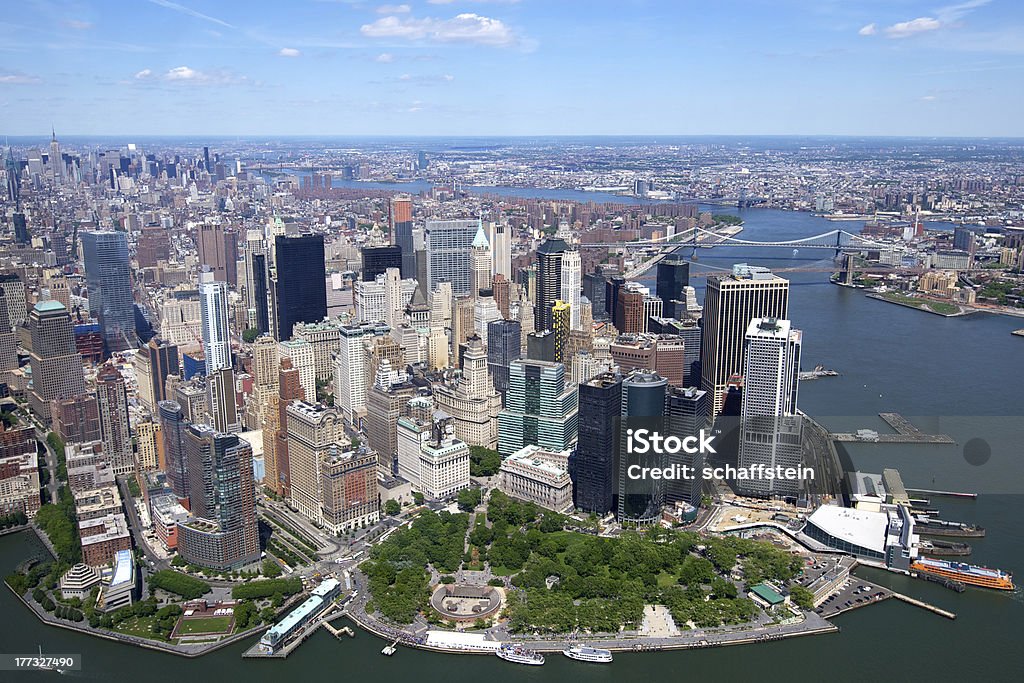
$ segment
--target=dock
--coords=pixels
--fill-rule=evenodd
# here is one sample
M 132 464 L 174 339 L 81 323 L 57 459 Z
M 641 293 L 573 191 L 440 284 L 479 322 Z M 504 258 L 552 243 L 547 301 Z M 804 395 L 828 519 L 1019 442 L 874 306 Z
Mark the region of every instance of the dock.
M 1011 332 L 1011 334 L 1017 336 L 1024 337 L 1024 329 L 1019 329 Z
M 857 433 L 830 433 L 831 438 L 835 441 L 844 442 L 896 444 L 912 443 L 931 444 L 956 444 L 955 440 L 947 434 L 928 434 L 915 427 L 908 419 L 897 413 L 879 413 L 879 417 L 887 423 L 895 432 L 891 434 L 882 434 L 869 430 L 862 430 Z
M 318 629 L 322 625 L 326 626 L 337 638 L 342 634 L 354 636 L 354 632 L 349 628 L 336 629 L 328 622 L 346 614 L 347 610 L 340 608 L 336 603 L 332 603 L 318 615 L 312 619 L 295 634 L 278 650 L 269 653 L 261 647 L 259 641 L 243 653 L 243 658 L 284 659 Z
M 891 590 L 892 597 L 905 602 L 952 620 L 956 619 L 956 614 L 922 601 Z
M 944 491 L 920 489 L 908 488 L 907 491 L 917 494 L 924 494 L 949 497 L 956 497 L 976 499 L 979 495 L 977 493 Z

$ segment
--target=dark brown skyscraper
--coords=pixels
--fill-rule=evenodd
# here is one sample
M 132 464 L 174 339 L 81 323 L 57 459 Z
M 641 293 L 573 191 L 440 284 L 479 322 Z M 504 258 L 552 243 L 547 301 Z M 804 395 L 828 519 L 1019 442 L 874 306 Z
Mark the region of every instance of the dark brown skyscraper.
M 237 286 L 237 266 L 238 250 L 236 233 L 220 224 L 202 224 L 198 229 L 196 240 L 200 265 L 209 265 L 216 281 L 226 282 L 233 287 Z
M 277 494 L 284 497 L 290 497 L 290 485 L 287 430 L 287 407 L 294 400 L 305 400 L 305 393 L 301 385 L 299 369 L 293 367 L 290 358 L 283 358 L 281 362 L 279 376 L 278 426 L 275 437 L 275 468 L 278 474 L 276 485 Z

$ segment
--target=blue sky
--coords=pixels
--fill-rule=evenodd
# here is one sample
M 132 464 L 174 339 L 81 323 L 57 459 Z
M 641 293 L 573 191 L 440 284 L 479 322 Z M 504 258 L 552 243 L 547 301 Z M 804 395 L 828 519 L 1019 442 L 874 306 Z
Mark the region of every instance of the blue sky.
M 917 0 L 410 0 L 380 3 L 339 0 L 223 0 L 20 0 L 6 2 L 0 18 L 0 135 L 39 135 L 53 126 L 63 134 L 301 135 L 790 134 L 1024 136 L 1024 2 L 1018 0 L 921 1 Z

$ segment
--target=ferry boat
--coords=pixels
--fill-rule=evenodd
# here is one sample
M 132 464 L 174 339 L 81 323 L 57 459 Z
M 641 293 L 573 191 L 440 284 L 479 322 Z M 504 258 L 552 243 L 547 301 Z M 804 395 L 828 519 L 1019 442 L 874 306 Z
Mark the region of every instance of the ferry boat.
M 613 661 L 611 650 L 596 648 L 583 645 L 568 647 L 562 651 L 565 656 L 575 660 L 594 663 L 609 663 Z
M 1013 590 L 1014 586 L 1011 574 L 998 569 L 994 569 L 957 562 L 922 557 L 913 561 L 910 566 L 911 570 L 933 574 L 971 585 L 1001 590 Z
M 504 660 L 519 664 L 532 665 L 542 665 L 546 662 L 544 656 L 536 652 L 514 645 L 503 645 L 495 651 L 498 657 Z

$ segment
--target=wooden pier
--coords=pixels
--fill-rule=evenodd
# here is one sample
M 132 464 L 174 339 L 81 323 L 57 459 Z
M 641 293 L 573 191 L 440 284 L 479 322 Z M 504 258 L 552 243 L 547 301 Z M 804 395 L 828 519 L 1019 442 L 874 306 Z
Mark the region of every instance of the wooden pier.
M 897 599 L 916 606 L 934 613 L 952 620 L 956 618 L 956 614 L 922 601 L 894 591 L 892 591 L 892 596 Z
M 880 443 L 885 444 L 908 443 L 935 444 L 956 444 L 955 439 L 945 434 L 928 434 L 915 427 L 908 419 L 897 413 L 879 413 L 879 417 L 884 420 L 896 433 L 888 434 L 875 433 L 873 437 L 867 439 L 856 433 L 831 433 L 831 437 L 834 441 L 854 443 Z

